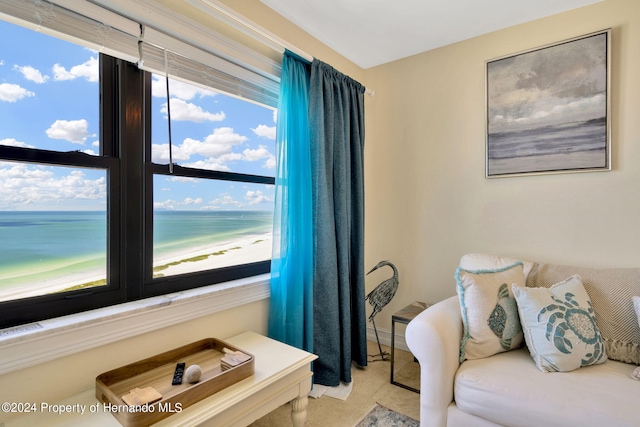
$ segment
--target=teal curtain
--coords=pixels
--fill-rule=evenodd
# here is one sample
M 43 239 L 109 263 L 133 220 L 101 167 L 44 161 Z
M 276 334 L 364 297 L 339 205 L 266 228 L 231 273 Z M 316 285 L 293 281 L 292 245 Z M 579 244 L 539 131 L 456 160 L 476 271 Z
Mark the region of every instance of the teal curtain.
M 308 113 L 309 97 L 310 63 L 287 50 L 284 55 L 282 68 L 276 134 L 277 166 L 276 177 L 273 249 L 271 268 L 271 289 L 269 323 L 269 336 L 283 342 L 313 353 L 313 282 L 313 247 L 311 170 Z
M 367 366 L 364 263 L 364 190 L 363 167 L 364 129 L 364 86 L 318 60 L 314 60 L 311 67 L 309 105 L 309 124 L 311 139 L 311 159 L 313 178 L 314 273 L 313 282 L 314 353 L 319 356 L 314 365 L 314 383 L 330 386 L 351 382 L 351 369 L 352 361 L 362 366 Z

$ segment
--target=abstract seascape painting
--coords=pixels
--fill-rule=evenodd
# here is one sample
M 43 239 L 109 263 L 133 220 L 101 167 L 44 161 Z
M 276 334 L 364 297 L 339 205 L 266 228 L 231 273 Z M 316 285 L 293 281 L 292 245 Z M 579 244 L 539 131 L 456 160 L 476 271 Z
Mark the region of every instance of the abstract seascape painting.
M 610 29 L 521 53 L 486 62 L 487 116 L 486 155 L 486 174 L 487 178 L 520 175 L 611 170 L 610 116 L 609 112 L 610 100 L 609 79 L 610 65 Z

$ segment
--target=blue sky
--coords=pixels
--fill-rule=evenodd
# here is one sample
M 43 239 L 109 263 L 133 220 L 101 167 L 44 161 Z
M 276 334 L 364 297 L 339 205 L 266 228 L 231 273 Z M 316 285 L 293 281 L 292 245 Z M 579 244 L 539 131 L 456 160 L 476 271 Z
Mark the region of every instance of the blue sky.
M 98 52 L 0 21 L 0 147 L 6 145 L 65 151 L 81 151 L 94 155 L 99 154 L 99 117 Z M 172 125 L 173 162 L 188 167 L 273 176 L 275 172 L 275 110 L 172 80 L 170 84 Z M 87 210 L 104 209 L 106 202 L 106 176 L 104 172 L 78 168 L 56 167 L 0 162 L 0 210 Z M 272 186 L 159 176 L 154 179 L 154 204 L 156 209 L 187 210 L 203 210 L 272 209 L 274 190 Z M 164 76 L 153 76 L 152 91 L 152 157 L 155 163 L 168 163 L 167 101 Z

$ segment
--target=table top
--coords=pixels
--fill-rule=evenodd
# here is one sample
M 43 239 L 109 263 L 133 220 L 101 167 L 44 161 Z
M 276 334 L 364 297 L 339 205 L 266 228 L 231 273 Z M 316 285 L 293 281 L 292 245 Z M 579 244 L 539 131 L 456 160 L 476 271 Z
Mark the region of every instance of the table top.
M 271 385 L 279 378 L 283 378 L 299 369 L 309 365 L 317 356 L 252 332 L 246 332 L 224 340 L 224 341 L 255 356 L 255 374 L 222 390 L 155 424 L 157 426 L 188 425 L 215 415 L 242 401 L 250 395 Z M 95 396 L 95 389 L 90 389 L 62 401 L 54 403 L 36 403 L 36 412 L 5 421 L 4 427 L 23 427 L 38 425 L 46 425 L 51 427 L 64 426 L 86 426 L 121 427 L 119 423 Z
M 419 314 L 431 305 L 417 300 L 392 315 L 392 321 L 408 322 L 413 319 Z

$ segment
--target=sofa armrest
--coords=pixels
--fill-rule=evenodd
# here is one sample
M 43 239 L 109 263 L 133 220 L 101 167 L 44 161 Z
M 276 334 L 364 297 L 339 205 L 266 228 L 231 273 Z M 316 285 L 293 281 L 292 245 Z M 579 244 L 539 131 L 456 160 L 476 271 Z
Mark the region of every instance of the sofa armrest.
M 407 344 L 413 354 L 419 361 L 421 370 L 420 413 L 421 427 L 442 427 L 447 425 L 447 408 L 454 398 L 453 391 L 455 375 L 460 365 L 459 360 L 460 345 L 463 329 L 458 297 L 454 296 L 435 304 L 421 313 L 408 324 L 405 334 Z

